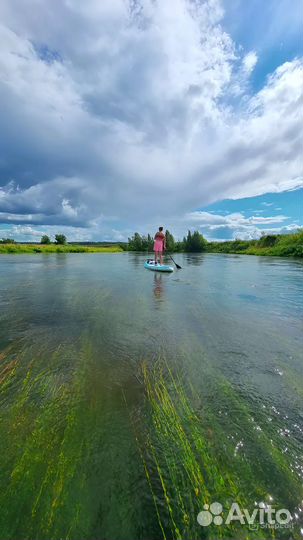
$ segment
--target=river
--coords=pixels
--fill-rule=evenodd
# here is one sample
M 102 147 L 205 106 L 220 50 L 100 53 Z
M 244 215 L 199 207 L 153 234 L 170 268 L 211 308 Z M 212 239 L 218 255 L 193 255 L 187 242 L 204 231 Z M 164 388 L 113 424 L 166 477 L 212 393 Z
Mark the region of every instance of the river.
M 303 463 L 302 456 L 303 426 L 303 262 L 289 259 L 215 254 L 176 254 L 175 258 L 182 268 L 171 274 L 160 274 L 144 269 L 144 255 L 132 253 L 103 254 L 0 255 L 0 450 L 1 472 L 0 503 L 0 539 L 143 540 L 213 538 L 243 538 L 249 532 L 249 538 L 268 538 L 271 533 L 260 525 L 251 531 L 247 523 L 199 525 L 197 515 L 213 502 L 221 503 L 223 519 L 233 501 L 251 510 L 269 505 L 289 510 L 293 518 L 288 528 L 284 525 L 275 533 L 278 538 L 299 538 L 301 529 Z

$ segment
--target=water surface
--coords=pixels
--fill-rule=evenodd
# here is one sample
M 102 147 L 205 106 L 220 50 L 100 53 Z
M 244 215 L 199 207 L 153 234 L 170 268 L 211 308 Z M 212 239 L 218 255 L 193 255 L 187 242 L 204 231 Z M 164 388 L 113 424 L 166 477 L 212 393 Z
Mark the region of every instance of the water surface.
M 277 538 L 299 538 L 302 497 L 303 381 L 302 377 L 303 341 L 303 263 L 295 260 L 229 255 L 175 255 L 183 269 L 167 275 L 145 271 L 143 254 L 110 254 L 2 255 L 0 261 L 0 415 L 1 504 L 0 539 L 60 539 L 157 540 L 161 538 L 243 538 L 249 527 L 201 527 L 196 520 L 202 505 L 217 501 L 226 509 L 236 500 L 251 510 L 259 503 L 290 509 L 295 527 L 275 532 Z M 249 532 L 249 538 L 268 538 L 273 532 L 261 529 Z

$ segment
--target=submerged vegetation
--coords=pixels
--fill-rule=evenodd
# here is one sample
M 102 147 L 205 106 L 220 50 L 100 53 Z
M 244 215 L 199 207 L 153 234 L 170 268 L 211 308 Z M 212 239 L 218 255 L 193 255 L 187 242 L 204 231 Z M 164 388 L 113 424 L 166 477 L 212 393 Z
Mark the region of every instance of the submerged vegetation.
M 212 524 L 206 530 L 197 526 L 196 518 L 203 508 L 208 508 L 215 501 L 219 501 L 226 511 L 235 500 L 243 508 L 250 509 L 250 513 L 261 504 L 274 504 L 275 508 L 290 508 L 295 512 L 303 494 L 302 484 L 299 475 L 294 475 L 291 460 L 283 450 L 273 428 L 267 434 L 258 424 L 256 427 L 252 413 L 242 397 L 238 395 L 226 379 L 218 378 L 217 391 L 220 396 L 221 408 L 212 410 L 202 405 L 198 413 L 191 403 L 199 403 L 199 399 L 192 387 L 186 392 L 185 385 L 178 376 L 173 374 L 167 363 L 158 362 L 151 368 L 143 364 L 143 377 L 150 417 L 145 435 L 137 434 L 136 438 L 147 479 L 152 495 L 160 528 L 164 539 L 189 540 L 204 538 L 268 538 L 276 536 L 276 530 L 266 528 L 252 531 L 247 522 L 246 527 L 236 521 L 221 527 Z M 243 443 L 235 445 L 233 430 L 235 419 L 233 415 L 246 426 L 245 436 L 247 443 L 258 455 L 262 455 L 262 463 L 249 461 L 248 456 L 237 454 Z M 269 493 L 268 489 L 270 474 L 276 477 L 276 488 Z M 289 531 L 286 527 L 280 534 L 278 538 L 289 538 Z M 227 419 L 221 414 L 225 410 L 231 411 L 231 416 Z M 266 422 L 264 412 L 262 421 Z
M 138 506 L 136 493 L 131 500 L 126 496 L 129 484 L 129 477 L 136 478 L 136 470 L 140 470 L 140 461 L 133 460 L 128 469 L 119 468 L 119 478 L 115 479 L 115 472 L 128 453 L 126 432 L 129 428 L 127 415 L 113 407 L 108 409 L 108 392 L 98 362 L 100 356 L 91 345 L 90 340 L 84 339 L 74 345 L 69 342 L 52 347 L 51 340 L 17 350 L 13 348 L 2 351 L 0 374 L 1 386 L 0 395 L 1 420 L 0 424 L 1 482 L 0 497 L 1 510 L 0 521 L 0 538 L 6 540 L 39 538 L 45 540 L 102 538 L 105 530 L 110 538 L 119 538 L 120 515 L 128 515 L 131 510 L 131 505 Z M 125 525 L 126 538 L 135 538 L 137 523 Z M 113 420 L 115 429 L 111 429 Z
M 226 307 L 224 318 L 219 300 L 214 309 L 204 284 L 200 288 L 171 280 L 170 301 L 165 303 L 154 296 L 152 288 L 141 296 L 145 274 L 135 275 L 132 268 L 124 274 L 92 257 L 86 260 L 77 258 L 78 265 L 69 257 L 43 257 L 34 264 L 20 265 L 8 257 L 4 262 L 1 276 L 0 389 L 0 506 L 0 538 L 7 540 L 111 539 L 165 540 L 232 539 L 255 540 L 259 538 L 300 539 L 298 520 L 302 507 L 302 383 L 299 332 L 271 331 L 269 326 L 257 333 L 253 318 L 246 323 L 242 313 Z M 251 532 L 247 523 L 202 527 L 196 520 L 204 505 L 222 503 L 224 520 L 232 502 L 236 502 L 251 513 L 262 503 L 288 509 L 294 516 L 294 528 L 276 531 L 260 528 Z M 289 296 L 283 298 L 286 317 L 289 312 L 288 299 L 292 298 L 287 283 L 293 283 L 295 296 L 302 288 L 298 269 L 298 280 L 281 282 Z M 216 263 L 211 256 L 208 279 L 212 279 Z M 239 266 L 231 257 L 227 264 Z M 298 267 L 289 260 L 287 268 Z M 224 331 L 224 321 L 231 322 Z M 207 318 L 214 316 L 214 324 Z
M 277 537 L 275 529 L 250 530 L 248 523 L 233 522 L 228 525 L 201 527 L 197 522 L 197 516 L 205 507 L 219 501 L 225 511 L 219 513 L 225 518 L 232 501 L 251 512 L 260 504 L 273 504 L 275 508 L 289 508 L 295 515 L 303 495 L 299 466 L 293 469 L 291 440 L 288 444 L 289 452 L 285 452 L 273 421 L 265 431 L 266 410 L 255 420 L 246 401 L 225 378 L 218 376 L 216 384 L 216 408 L 212 405 L 161 358 L 155 362 L 143 363 L 141 373 L 145 402 L 135 406 L 134 398 L 125 383 L 117 387 L 116 408 L 108 408 L 108 384 L 99 365 L 99 353 L 87 337 L 74 344 L 57 345 L 49 354 L 50 342 L 20 349 L 18 355 L 12 346 L 1 352 L 1 378 L 0 407 L 5 412 L 0 423 L 1 483 L 6 488 L 0 491 L 1 514 L 0 519 L 0 538 L 39 538 L 49 540 L 105 537 L 118 539 L 122 522 L 124 538 L 154 538 L 166 540 L 188 540 L 228 538 L 264 539 Z M 299 539 L 298 524 L 294 522 L 290 537 Z M 279 531 L 279 539 L 289 538 L 289 529 Z M 245 428 L 245 433 L 238 432 L 240 424 Z M 241 452 L 243 441 L 248 450 Z M 205 372 L 208 384 L 209 365 Z M 131 487 L 140 485 L 139 492 Z

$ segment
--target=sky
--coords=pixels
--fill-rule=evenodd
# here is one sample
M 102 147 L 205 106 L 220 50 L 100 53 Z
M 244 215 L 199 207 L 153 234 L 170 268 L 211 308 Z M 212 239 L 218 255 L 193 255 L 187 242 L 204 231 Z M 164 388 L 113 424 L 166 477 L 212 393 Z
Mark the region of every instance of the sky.
M 37 241 L 42 234 L 64 233 L 70 241 L 125 240 L 136 231 L 141 233 L 154 232 L 161 224 L 180 239 L 188 229 L 201 231 L 209 240 L 261 237 L 262 232 L 288 233 L 303 226 L 303 168 L 302 109 L 303 67 L 302 0 L 292 0 L 290 9 L 288 0 L 148 0 L 29 0 L 1 0 L 0 9 L 0 237 L 12 237 L 20 241 Z

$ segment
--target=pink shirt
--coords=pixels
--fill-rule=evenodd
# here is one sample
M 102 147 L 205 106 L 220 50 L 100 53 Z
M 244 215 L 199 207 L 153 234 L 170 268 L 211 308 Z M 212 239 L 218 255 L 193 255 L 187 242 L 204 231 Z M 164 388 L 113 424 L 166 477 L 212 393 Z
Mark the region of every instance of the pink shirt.
M 162 252 L 164 248 L 165 240 L 165 235 L 162 233 L 157 233 L 155 236 L 154 247 L 154 251 L 157 251 Z

